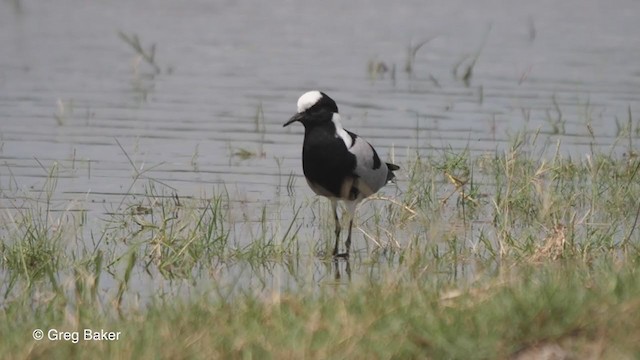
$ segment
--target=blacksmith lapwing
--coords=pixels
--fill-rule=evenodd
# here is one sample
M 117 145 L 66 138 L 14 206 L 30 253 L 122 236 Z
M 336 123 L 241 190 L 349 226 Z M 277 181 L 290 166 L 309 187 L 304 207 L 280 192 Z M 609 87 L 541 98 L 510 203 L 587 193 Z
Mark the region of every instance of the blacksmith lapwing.
M 330 198 L 335 218 L 335 232 L 336 238 L 333 253 L 334 257 L 349 257 L 353 219 L 356 208 L 361 201 L 375 193 L 395 177 L 393 171 L 398 170 L 399 166 L 381 161 L 374 148 L 362 138 L 343 128 L 335 101 L 321 91 L 309 91 L 302 95 L 297 101 L 297 113 L 283 125 L 285 127 L 297 121 L 301 122 L 305 129 L 302 157 L 304 175 L 310 187 L 315 193 Z M 345 243 L 346 253 L 338 253 L 339 240 L 341 228 L 337 212 L 338 199 L 344 201 L 350 218 L 349 227 L 349 234 Z

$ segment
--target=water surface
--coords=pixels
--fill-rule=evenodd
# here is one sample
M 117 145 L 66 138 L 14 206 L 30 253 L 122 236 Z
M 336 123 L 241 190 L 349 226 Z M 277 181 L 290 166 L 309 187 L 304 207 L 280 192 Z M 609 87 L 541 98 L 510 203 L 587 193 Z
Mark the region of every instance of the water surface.
M 302 126 L 281 127 L 293 113 L 298 96 L 310 89 L 322 89 L 337 101 L 346 127 L 373 142 L 383 158 L 402 164 L 417 153 L 423 155 L 468 148 L 474 154 L 505 149 L 517 132 L 540 133 L 538 146 L 554 151 L 559 140 L 561 151 L 581 158 L 594 146 L 605 151 L 616 144 L 629 120 L 637 130 L 640 107 L 640 41 L 640 3 L 631 0 L 599 1 L 390 1 L 313 2 L 189 1 L 90 2 L 75 0 L 44 2 L 14 0 L 0 2 L 0 208 L 7 214 L 45 200 L 50 189 L 50 211 L 65 214 L 81 213 L 88 225 L 84 229 L 100 232 L 107 214 L 126 213 L 155 183 L 164 197 L 206 198 L 222 191 L 228 194 L 233 225 L 231 237 L 240 243 L 249 241 L 266 214 L 269 225 L 278 232 L 301 206 L 301 238 L 316 239 L 323 236 L 317 225 L 321 202 L 316 202 L 301 175 Z M 156 69 L 141 58 L 118 34 L 138 37 L 144 50 L 154 46 Z M 400 171 L 398 185 L 384 190 L 389 197 L 401 192 L 408 175 Z M 406 72 L 409 49 L 423 42 Z M 633 132 L 630 146 L 635 148 L 638 134 Z M 55 187 L 46 181 L 55 176 Z

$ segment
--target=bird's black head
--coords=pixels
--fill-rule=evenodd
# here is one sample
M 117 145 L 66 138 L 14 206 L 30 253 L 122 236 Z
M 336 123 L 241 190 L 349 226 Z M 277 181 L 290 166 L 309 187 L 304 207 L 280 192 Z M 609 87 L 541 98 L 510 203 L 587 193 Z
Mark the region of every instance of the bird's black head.
M 334 100 L 322 92 L 316 90 L 307 92 L 300 97 L 297 103 L 298 112 L 282 126 L 285 127 L 298 120 L 306 126 L 315 120 L 327 119 L 327 116 L 322 116 L 322 114 L 332 115 L 334 113 L 338 113 L 338 107 Z M 329 121 L 332 116 L 328 116 Z

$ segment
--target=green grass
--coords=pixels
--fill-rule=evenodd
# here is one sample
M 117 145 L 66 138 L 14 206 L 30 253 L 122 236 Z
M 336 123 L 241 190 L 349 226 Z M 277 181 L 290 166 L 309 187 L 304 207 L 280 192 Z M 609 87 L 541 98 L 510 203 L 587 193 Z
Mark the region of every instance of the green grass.
M 640 159 L 632 152 L 594 151 L 580 158 L 536 151 L 535 137 L 517 136 L 505 151 L 481 154 L 452 150 L 435 151 L 428 157 L 413 155 L 403 165 L 399 187 L 362 204 L 354 233 L 355 252 L 350 262 L 335 263 L 321 255 L 331 246 L 333 225 L 327 204 L 323 201 L 301 202 L 295 197 L 287 198 L 275 208 L 264 205 L 255 219 L 239 217 L 227 192 L 222 188 L 208 198 L 179 197 L 174 191 L 136 171 L 134 182 L 147 179 L 145 196 L 124 196 L 120 210 L 105 216 L 102 233 L 88 233 L 72 214 L 50 210 L 57 175 L 54 167 L 40 197 L 1 215 L 0 275 L 3 280 L 0 320 L 0 358 L 82 358 L 90 356 L 152 358 L 383 358 L 522 359 L 552 350 L 573 358 L 637 358 L 640 353 L 640 282 L 637 272 L 640 240 Z M 36 328 L 83 332 L 84 328 L 121 332 L 119 341 L 34 341 L 31 334 Z M 280 184 L 292 193 L 292 176 Z M 318 229 L 309 228 L 310 221 L 321 224 Z

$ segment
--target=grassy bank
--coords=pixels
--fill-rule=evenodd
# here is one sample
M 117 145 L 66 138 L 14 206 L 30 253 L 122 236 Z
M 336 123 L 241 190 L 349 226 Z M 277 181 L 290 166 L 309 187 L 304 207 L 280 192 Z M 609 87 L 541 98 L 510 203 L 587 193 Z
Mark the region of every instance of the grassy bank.
M 55 168 L 39 200 L 4 214 L 2 229 L 2 311 L 0 318 L 0 358 L 61 357 L 224 358 L 504 358 L 525 359 L 554 354 L 562 358 L 636 358 L 640 353 L 640 285 L 637 274 L 640 202 L 639 159 L 632 148 L 620 152 L 594 150 L 580 158 L 535 152 L 532 138 L 518 137 L 506 151 L 476 155 L 463 151 L 434 151 L 430 157 L 412 156 L 404 165 L 398 190 L 362 205 L 356 252 L 349 263 L 328 260 L 324 242 L 306 247 L 315 240 L 303 230 L 310 220 L 303 214 L 318 210 L 319 234 L 331 238 L 331 219 L 325 206 L 298 202 L 293 198 L 283 205 L 293 216 L 281 221 L 270 222 L 266 205 L 247 240 L 234 234 L 233 204 L 223 190 L 208 199 L 183 199 L 163 192 L 159 185 L 150 180 L 146 196 L 123 199 L 125 211 L 106 216 L 101 233 L 83 231 L 83 217 L 51 214 L 45 194 L 55 191 Z M 119 340 L 83 341 L 83 329 L 120 332 Z M 79 342 L 48 340 L 49 330 L 79 331 Z M 167 295 L 157 279 L 181 289 Z M 35 328 L 44 330 L 44 339 L 36 342 L 31 335 Z M 141 296 L 141 285 L 145 284 L 151 291 Z
M 212 301 L 205 296 L 190 299 L 154 303 L 143 311 L 135 311 L 121 317 L 104 315 L 91 310 L 71 310 L 56 301 L 33 313 L 18 303 L 11 306 L 4 313 L 2 357 L 87 357 L 100 353 L 108 357 L 177 358 L 350 358 L 354 357 L 502 358 L 549 348 L 581 358 L 636 358 L 640 339 L 640 282 L 633 266 L 601 264 L 591 267 L 570 262 L 505 270 L 492 280 L 479 282 L 463 289 L 452 286 L 443 288 L 426 278 L 413 280 L 388 278 L 378 283 L 356 285 L 343 290 L 330 287 L 316 294 L 305 292 L 277 294 L 246 294 L 228 301 Z M 36 343 L 30 337 L 35 327 L 47 329 L 73 330 L 86 328 L 122 331 L 121 340 L 96 342 L 81 341 L 77 344 L 43 340 Z

